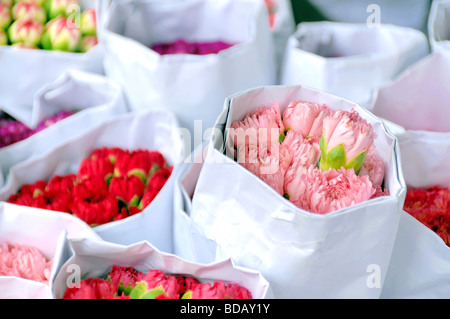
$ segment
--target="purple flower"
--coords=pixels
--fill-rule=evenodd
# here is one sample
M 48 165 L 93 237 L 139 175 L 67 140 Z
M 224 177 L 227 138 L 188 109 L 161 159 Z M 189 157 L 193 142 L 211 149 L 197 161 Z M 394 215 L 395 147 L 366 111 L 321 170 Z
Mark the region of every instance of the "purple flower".
M 37 127 L 33 130 L 33 134 L 34 134 L 48 127 L 65 118 L 73 114 L 71 111 L 62 111 L 58 113 L 49 117 L 48 117 L 39 123 Z

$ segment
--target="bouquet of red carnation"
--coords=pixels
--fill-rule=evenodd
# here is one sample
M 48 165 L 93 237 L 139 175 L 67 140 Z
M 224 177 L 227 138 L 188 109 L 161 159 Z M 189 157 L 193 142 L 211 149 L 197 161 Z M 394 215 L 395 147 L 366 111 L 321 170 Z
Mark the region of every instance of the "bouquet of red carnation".
M 252 299 L 252 295 L 248 289 L 236 283 L 224 283 L 223 281 L 205 282 L 201 282 L 194 277 L 189 275 L 182 275 L 168 274 L 158 269 L 151 269 L 146 273 L 141 272 L 136 270 L 131 267 L 126 267 L 114 265 L 104 278 L 89 278 L 82 280 L 76 285 L 67 288 L 62 299 Z
M 58 175 L 53 176 L 49 181 L 39 180 L 32 184 L 26 184 L 21 187 L 18 192 L 9 196 L 8 202 L 16 204 L 63 212 L 73 214 L 91 226 L 95 226 L 126 218 L 139 213 L 151 203 L 170 177 L 173 167 L 167 165 L 165 158 L 160 152 L 139 149 L 132 151 L 114 147 L 102 147 L 94 150 L 89 156 L 81 161 L 76 174 Z
M 408 189 L 405 200 L 404 206 L 404 210 L 422 223 L 442 238 L 447 246 L 450 246 L 450 188 L 437 185 L 437 186 L 426 188 L 414 188 Z

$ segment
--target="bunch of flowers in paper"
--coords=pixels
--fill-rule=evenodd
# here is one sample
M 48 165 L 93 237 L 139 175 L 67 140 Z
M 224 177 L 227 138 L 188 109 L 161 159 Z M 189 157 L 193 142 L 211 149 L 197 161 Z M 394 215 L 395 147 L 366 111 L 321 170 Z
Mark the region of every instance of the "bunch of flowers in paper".
M 383 183 L 385 171 L 383 162 L 378 154 L 374 143 L 375 135 L 372 125 L 365 120 L 353 109 L 349 111 L 339 110 L 334 111 L 324 105 L 303 101 L 292 101 L 282 114 L 277 103 L 270 106 L 258 108 L 242 120 L 232 123 L 230 133 L 231 142 L 236 152 L 236 161 L 242 165 L 264 181 L 280 194 L 302 209 L 319 214 L 325 214 L 366 201 L 372 198 L 389 194 Z
M 122 219 L 139 213 L 149 205 L 157 195 L 171 175 L 173 167 L 168 165 L 163 155 L 159 152 L 139 149 L 132 151 L 114 147 L 109 148 L 103 147 L 93 151 L 90 156 L 81 161 L 76 174 L 58 175 L 52 177 L 49 181 L 39 180 L 32 184 L 23 185 L 17 193 L 10 196 L 8 202 L 16 204 L 63 212 L 73 214 L 91 226 L 95 226 Z
M 10 45 L 19 48 L 53 50 L 73 52 L 86 52 L 98 43 L 97 39 L 96 24 L 96 14 L 95 9 L 89 8 L 82 10 L 78 0 L 19 0 L 17 1 L 4 1 L 0 2 L 0 45 Z
M 62 299 L 251 299 L 252 295 L 246 288 L 236 283 L 225 283 L 222 281 L 218 281 L 202 283 L 193 276 L 185 275 L 167 274 L 160 270 L 156 269 L 151 269 L 146 273 L 138 271 L 130 267 L 126 267 L 114 265 L 109 272 L 104 278 L 90 278 L 82 280 L 76 285 L 67 288 Z

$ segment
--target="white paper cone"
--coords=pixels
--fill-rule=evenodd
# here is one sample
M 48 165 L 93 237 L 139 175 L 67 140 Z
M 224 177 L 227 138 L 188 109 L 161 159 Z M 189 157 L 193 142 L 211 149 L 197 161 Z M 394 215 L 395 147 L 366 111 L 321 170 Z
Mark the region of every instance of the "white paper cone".
M 396 140 L 386 129 L 383 123 L 366 110 L 347 100 L 310 88 L 299 86 L 277 86 L 257 88 L 233 95 L 226 100 L 223 112 L 217 121 L 215 138 L 209 145 L 208 153 L 197 183 L 193 199 L 191 218 L 205 236 L 217 242 L 216 258 L 230 256 L 239 265 L 259 270 L 270 283 L 276 298 L 375 298 L 379 297 L 396 234 L 405 192 Z M 373 126 L 377 136 L 375 144 L 386 168 L 385 184 L 391 195 L 381 197 L 338 211 L 323 215 L 313 214 L 298 208 L 245 168 L 224 154 L 223 132 L 235 121 L 259 107 L 279 103 L 281 113 L 291 100 L 302 100 L 325 104 L 333 110 L 354 108 Z
M 35 155 L 39 154 L 59 145 L 69 139 L 90 129 L 107 120 L 129 111 L 121 88 L 114 82 L 100 75 L 73 70 L 61 75 L 57 80 L 42 87 L 35 96 L 33 106 L 26 110 L 14 112 L 10 115 L 17 116 L 17 120 L 34 129 L 45 118 L 65 110 L 70 110 L 76 113 L 23 140 L 0 149 L 0 161 L 3 175 L 7 176 L 9 171 L 12 166 Z
M 208 265 L 190 262 L 173 255 L 162 252 L 147 242 L 136 243 L 132 245 L 124 246 L 101 241 L 97 241 L 86 239 L 78 239 L 69 241 L 74 254 L 62 267 L 56 278 L 53 292 L 55 298 L 59 299 L 63 297 L 69 278 L 73 273 L 71 265 L 76 265 L 77 269 L 81 270 L 81 279 L 104 277 L 114 265 L 132 267 L 138 271 L 146 273 L 151 269 L 158 269 L 168 274 L 175 274 L 193 276 L 201 282 L 220 280 L 226 282 L 236 282 L 246 287 L 251 292 L 254 299 L 271 298 L 270 286 L 267 281 L 256 271 L 235 266 L 230 259 Z
M 213 127 L 215 120 L 222 109 L 224 98 L 237 91 L 259 85 L 276 84 L 276 64 L 272 36 L 264 3 L 251 0 L 187 0 L 165 3 L 154 1 L 130 1 L 113 3 L 106 16 L 103 38 L 105 45 L 105 71 L 107 75 L 121 84 L 126 92 L 132 109 L 163 108 L 174 112 L 180 122 L 180 126 L 188 129 L 192 135 L 198 134 L 201 138 L 204 131 Z M 220 40 L 238 44 L 217 54 L 199 55 L 178 54 L 162 56 L 148 47 L 159 42 L 171 42 L 179 38 L 189 41 L 215 41 Z M 196 130 L 195 123 L 200 120 L 200 129 Z M 191 149 L 198 145 L 193 139 Z
M 130 150 L 141 149 L 156 150 L 162 153 L 169 165 L 174 165 L 173 174 L 168 180 L 155 199 L 140 213 L 121 220 L 98 226 L 94 228 L 96 232 L 102 239 L 121 244 L 128 244 L 143 240 L 147 240 L 163 251 L 172 252 L 173 180 L 176 175 L 183 150 L 177 127 L 178 123 L 171 112 L 144 110 L 139 112 L 127 113 L 98 125 L 90 130 L 67 141 L 56 148 L 20 163 L 11 168 L 9 177 L 4 187 L 0 191 L 0 200 L 7 200 L 11 194 L 16 193 L 23 184 L 33 183 L 40 179 L 48 180 L 55 175 L 63 175 L 77 172 L 80 161 L 90 155 L 93 150 L 103 146 L 110 147 L 117 147 Z
M 56 275 L 60 267 L 70 255 L 70 252 L 63 253 L 63 238 L 83 238 L 99 240 L 99 236 L 89 227 L 78 219 L 68 214 L 56 213 L 34 208 L 14 205 L 7 203 L 0 203 L 0 243 L 7 242 L 11 244 L 16 244 L 25 245 L 37 248 L 48 260 L 53 259 L 51 276 L 48 284 L 27 279 L 11 276 L 0 276 L 0 299 L 48 299 L 52 298 L 52 281 Z
M 36 93 L 42 86 L 55 80 L 65 72 L 72 69 L 101 74 L 104 72 L 103 65 L 104 46 L 100 43 L 86 53 L 77 53 L 45 50 L 41 49 L 36 50 L 22 49 L 18 49 L 11 46 L 0 46 L 0 108 L 14 115 L 14 111 L 30 108 Z M 87 8 L 96 6 L 95 1 L 91 0 L 80 1 L 80 10 Z
M 450 48 L 450 24 L 449 20 L 450 14 L 450 1 L 444 0 L 433 0 L 429 14 L 428 21 L 428 36 L 431 47 L 433 51 L 444 50 L 448 51 Z
M 381 25 L 373 29 L 364 24 L 326 22 L 305 22 L 299 24 L 295 33 L 289 37 L 281 78 L 281 85 L 307 85 L 351 100 L 364 106 L 370 102 L 372 91 L 393 78 L 410 65 L 426 55 L 429 51 L 426 36 L 418 30 L 391 25 Z
M 396 132 L 402 159 L 402 170 L 407 188 L 425 188 L 436 186 L 450 187 L 449 161 L 450 151 L 450 116 L 447 109 L 449 89 L 450 54 L 444 51 L 436 51 L 409 68 L 396 79 L 379 89 L 371 109 L 374 113 L 403 129 Z M 390 265 L 381 297 L 386 298 L 450 298 L 449 268 L 450 264 L 450 249 L 438 235 L 406 212 L 402 212 L 400 223 Z
M 212 240 L 207 238 L 201 234 L 197 226 L 192 221 L 190 217 L 192 209 L 192 198 L 195 191 L 196 184 L 203 165 L 204 158 L 207 150 L 207 144 L 205 141 L 203 145 L 199 145 L 189 158 L 185 160 L 174 183 L 174 254 L 186 260 L 202 263 L 209 263 L 214 262 L 215 257 L 216 243 Z
M 426 32 L 427 20 L 430 7 L 430 0 L 398 0 L 394 1 L 388 0 L 379 0 L 375 1 L 369 0 L 308 0 L 312 5 L 318 9 L 321 14 L 325 16 L 328 20 L 355 23 L 364 23 L 379 22 L 414 28 Z

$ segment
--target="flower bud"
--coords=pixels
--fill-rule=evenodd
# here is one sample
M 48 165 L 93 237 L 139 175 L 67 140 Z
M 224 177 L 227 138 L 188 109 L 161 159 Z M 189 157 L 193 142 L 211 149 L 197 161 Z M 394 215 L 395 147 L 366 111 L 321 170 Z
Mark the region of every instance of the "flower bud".
M 11 45 L 11 47 L 19 49 L 38 49 L 38 47 L 33 45 L 29 45 L 22 43 L 15 43 Z
M 75 5 L 79 7 L 79 1 L 77 0 L 48 0 L 46 3 L 46 7 L 49 19 L 53 19 L 59 16 L 66 17 L 68 17 L 69 14 L 72 10 L 71 5 Z
M 96 35 L 96 10 L 92 8 L 88 8 L 81 13 L 80 18 L 80 29 L 83 36 L 92 36 Z
M 11 24 L 12 20 L 12 19 L 9 7 L 5 4 L 0 4 L 0 30 L 5 29 Z
M 0 5 L 5 5 L 9 8 L 11 8 L 12 7 L 14 2 L 12 1 L 14 0 L 0 0 Z
M 98 44 L 98 40 L 96 36 L 83 36 L 80 43 L 80 52 L 87 52 L 92 49 L 92 48 Z
M 78 48 L 81 37 L 81 33 L 79 29 L 73 23 L 68 23 L 68 19 L 61 16 L 51 20 L 46 24 L 45 31 L 42 37 L 42 48 L 49 50 L 57 50 L 62 51 L 75 52 Z
M 13 6 L 12 11 L 12 16 L 14 20 L 17 20 L 23 18 L 28 18 L 41 23 L 45 23 L 47 20 L 47 15 L 45 9 L 37 4 L 33 2 L 19 2 Z
M 26 45 L 33 46 L 37 46 L 40 42 L 44 31 L 44 27 L 42 23 L 37 22 L 30 19 L 20 19 L 13 22 L 8 30 L 9 40 L 10 38 L 11 43 L 22 43 Z

